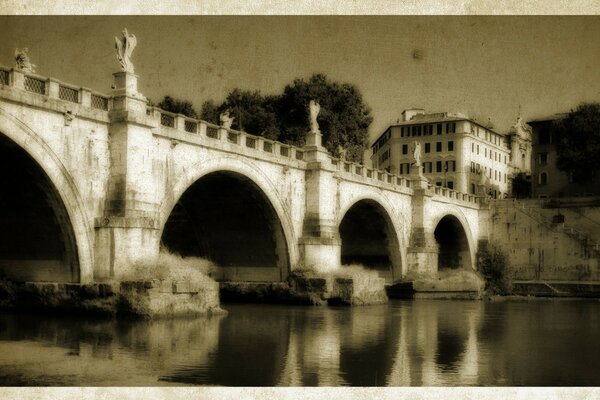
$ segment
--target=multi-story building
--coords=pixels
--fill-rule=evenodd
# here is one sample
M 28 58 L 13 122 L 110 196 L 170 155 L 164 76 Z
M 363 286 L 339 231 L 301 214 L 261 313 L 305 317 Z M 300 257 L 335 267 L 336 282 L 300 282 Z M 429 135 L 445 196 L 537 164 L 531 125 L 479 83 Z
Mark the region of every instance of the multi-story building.
M 414 146 L 417 141 L 421 146 L 421 161 L 424 175 L 434 185 L 443 186 L 462 192 L 476 194 L 480 185 L 486 193 L 496 197 L 505 197 L 509 192 L 510 150 L 507 138 L 491 129 L 460 113 L 439 113 L 427 114 L 421 109 L 410 109 L 402 112 L 402 121 L 389 126 L 372 145 L 373 154 L 371 158 L 374 167 L 402 175 L 409 174 L 414 166 Z
M 575 176 L 571 173 L 559 170 L 556 164 L 557 156 L 558 131 L 555 126 L 555 121 L 567 116 L 567 114 L 556 114 L 551 116 L 530 121 L 527 123 L 532 127 L 533 135 L 533 146 L 531 162 L 532 166 L 532 197 L 537 198 L 581 196 L 600 195 L 600 174 L 592 173 L 588 176 Z

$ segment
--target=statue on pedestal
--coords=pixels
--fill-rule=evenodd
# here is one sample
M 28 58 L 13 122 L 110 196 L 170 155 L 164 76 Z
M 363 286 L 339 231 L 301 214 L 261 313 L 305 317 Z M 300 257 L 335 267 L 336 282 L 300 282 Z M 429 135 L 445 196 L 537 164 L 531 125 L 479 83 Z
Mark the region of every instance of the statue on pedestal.
M 18 47 L 15 51 L 15 57 L 16 67 L 24 72 L 35 73 L 36 66 L 30 62 L 28 54 L 29 48 L 18 49 Z
M 413 145 L 413 156 L 415 161 L 414 164 L 416 167 L 420 167 L 422 165 L 421 162 L 421 143 L 416 141 L 415 141 Z
M 234 117 L 230 117 L 229 110 L 224 111 L 226 112 L 221 113 L 219 117 L 220 123 L 222 128 L 229 130 L 230 129 L 234 119 Z
M 134 67 L 131 61 L 131 55 L 133 51 L 136 46 L 137 42 L 135 35 L 129 34 L 126 28 L 125 28 L 122 33 L 123 38 L 121 39 L 115 37 L 115 47 L 117 51 L 117 58 L 120 64 L 123 71 L 128 72 L 134 74 Z
M 317 121 L 317 117 L 320 111 L 320 105 L 314 100 L 310 100 L 309 106 L 310 116 L 309 114 L 310 120 L 309 118 L 310 126 L 310 131 L 316 133 L 320 132 L 319 130 L 319 126 Z

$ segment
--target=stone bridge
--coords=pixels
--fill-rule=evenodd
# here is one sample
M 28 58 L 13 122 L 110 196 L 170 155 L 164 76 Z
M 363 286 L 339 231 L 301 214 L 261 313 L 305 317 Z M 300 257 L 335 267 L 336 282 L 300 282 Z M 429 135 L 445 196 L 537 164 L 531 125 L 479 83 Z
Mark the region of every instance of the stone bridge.
M 304 268 L 328 271 L 359 263 L 378 270 L 387 280 L 399 280 L 411 271 L 434 272 L 442 268 L 473 268 L 478 241 L 487 239 L 487 211 L 475 196 L 429 185 L 418 173 L 407 178 L 336 159 L 326 152 L 318 132 L 307 132 L 307 146 L 295 147 L 150 107 L 146 99 L 137 90 L 137 76 L 126 72 L 115 73 L 112 93 L 107 95 L 42 76 L 4 67 L 0 69 L 0 158 L 2 182 L 0 216 L 0 268 L 6 276 L 21 281 L 88 282 L 112 280 L 128 276 L 135 264 L 155 261 L 162 246 L 182 255 L 207 257 L 219 266 L 215 271 L 217 279 L 235 281 L 283 281 L 293 269 Z

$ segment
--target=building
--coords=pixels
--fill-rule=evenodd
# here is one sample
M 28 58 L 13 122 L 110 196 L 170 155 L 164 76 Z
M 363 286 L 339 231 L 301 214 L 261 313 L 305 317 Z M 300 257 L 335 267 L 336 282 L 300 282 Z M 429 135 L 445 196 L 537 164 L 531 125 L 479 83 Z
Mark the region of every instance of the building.
M 555 127 L 555 121 L 566 117 L 567 113 L 561 113 L 527 122 L 532 127 L 533 139 L 533 148 L 531 161 L 532 167 L 532 197 L 537 198 L 560 197 L 570 197 L 600 195 L 600 183 L 599 174 L 592 174 L 587 177 L 578 177 L 571 173 L 559 170 L 556 164 L 557 156 L 558 131 Z
M 512 197 L 522 198 L 531 197 L 531 188 L 532 184 L 531 177 L 532 169 L 531 165 L 532 159 L 532 128 L 524 123 L 520 115 L 506 136 L 508 140 L 509 146 L 511 153 L 509 165 L 509 182 L 510 184 L 509 191 Z
M 510 155 L 510 149 L 507 137 L 459 113 L 437 113 L 427 114 L 421 109 L 409 109 L 402 112 L 402 121 L 389 126 L 372 145 L 372 163 L 375 168 L 384 169 L 396 174 L 405 175 L 410 174 L 414 161 L 414 147 L 417 142 L 421 144 L 421 161 L 424 175 L 433 185 L 444 186 L 461 192 L 477 194 L 479 190 L 496 198 L 505 196 L 509 193 Z

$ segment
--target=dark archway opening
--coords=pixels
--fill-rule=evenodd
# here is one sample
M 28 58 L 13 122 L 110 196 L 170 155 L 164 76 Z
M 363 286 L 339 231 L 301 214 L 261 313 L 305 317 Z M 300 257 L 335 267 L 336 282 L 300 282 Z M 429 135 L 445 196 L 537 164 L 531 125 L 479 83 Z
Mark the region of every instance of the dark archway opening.
M 212 275 L 219 280 L 262 281 L 276 281 L 286 279 L 289 268 L 289 262 L 287 245 L 281 223 L 272 205 L 260 188 L 253 182 L 241 174 L 230 172 L 214 172 L 203 177 L 193 184 L 183 195 L 172 211 L 166 223 L 161 240 L 164 247 L 185 257 L 192 256 L 209 259 L 218 266 Z
M 339 231 L 341 242 L 341 265 L 359 264 L 378 271 L 381 276 L 389 279 L 395 278 L 394 271 L 399 265 L 399 255 L 397 243 L 391 224 L 388 219 L 386 211 L 377 203 L 371 200 L 362 200 L 353 205 L 344 216 L 340 224 Z
M 437 242 L 439 251 L 438 258 L 438 270 L 449 269 L 470 268 L 470 255 L 467 237 L 460 221 L 454 216 L 449 215 L 442 218 L 436 227 L 434 232 L 434 236 Z
M 64 204 L 52 182 L 36 161 L 21 148 L 5 136 L 0 133 L 0 181 L 2 185 L 0 192 L 0 270 L 9 279 L 17 281 L 79 282 L 79 263 L 74 232 Z

